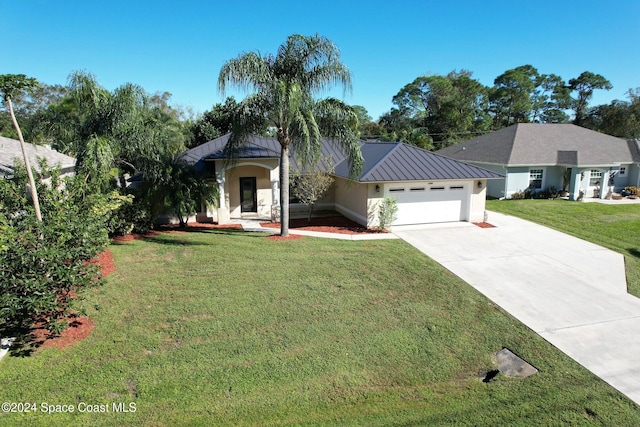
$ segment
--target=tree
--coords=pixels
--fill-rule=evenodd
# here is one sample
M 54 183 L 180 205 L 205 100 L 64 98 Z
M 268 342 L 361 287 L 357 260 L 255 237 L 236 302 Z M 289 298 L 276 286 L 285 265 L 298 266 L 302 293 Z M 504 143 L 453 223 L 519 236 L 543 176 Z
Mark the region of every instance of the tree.
M 318 200 L 322 198 L 329 189 L 335 180 L 331 175 L 333 172 L 333 166 L 329 164 L 329 167 L 325 170 L 320 169 L 318 163 L 309 165 L 305 165 L 302 169 L 292 170 L 291 175 L 291 191 L 294 197 L 303 204 L 308 207 L 308 223 L 310 223 L 313 209 Z
M 631 139 L 640 138 L 640 88 L 627 91 L 629 101 L 614 100 L 609 104 L 599 105 L 589 109 L 582 122 L 581 125 L 588 128 L 614 136 Z
M 147 164 L 156 161 L 164 153 L 176 154 L 184 149 L 184 136 L 177 112 L 167 104 L 171 94 L 167 92 L 149 95 L 138 85 L 127 83 L 110 92 L 99 85 L 94 75 L 83 72 L 74 72 L 69 77 L 68 94 L 59 104 L 51 105 L 41 116 L 39 133 L 50 139 L 53 145 L 61 151 L 77 158 L 77 171 L 92 187 L 93 191 L 106 192 L 113 188 L 118 177 L 122 180 L 125 173 L 133 174 L 144 169 Z
M 202 175 L 198 173 L 194 167 L 186 162 L 180 155 L 171 156 L 165 152 L 158 160 L 149 163 L 142 174 L 146 189 L 142 189 L 143 197 L 149 201 L 152 206 L 152 210 L 156 214 L 165 207 L 171 208 L 179 220 L 179 225 L 184 228 L 187 224 L 189 217 L 197 212 L 202 202 L 217 205 L 219 198 L 217 185 L 210 185 Z
M 227 97 L 224 104 L 220 103 L 214 105 L 210 111 L 206 111 L 191 127 L 191 135 L 188 143 L 188 147 L 195 147 L 227 133 L 231 132 L 234 113 L 239 105 L 233 97 Z M 260 128 L 262 124 L 259 124 L 255 127 Z
M 412 83 L 403 87 L 393 98 L 393 103 L 398 106 L 398 111 L 407 113 L 413 123 L 413 127 L 422 129 L 421 133 L 426 134 L 432 138 L 434 142 L 447 143 L 470 137 L 480 132 L 487 130 L 489 125 L 489 118 L 486 111 L 488 101 L 486 88 L 476 80 L 472 79 L 470 71 L 463 70 L 459 72 L 454 70 L 445 76 L 439 75 L 417 77 Z
M 12 102 L 12 98 L 18 94 L 32 90 L 39 86 L 39 82 L 35 78 L 30 78 L 23 74 L 5 74 L 0 76 L 0 93 L 2 93 L 4 101 L 8 104 L 8 106 L 12 121 L 18 135 L 27 172 L 30 190 L 35 213 L 37 220 L 41 222 L 42 218 L 37 191 L 30 163 L 22 133 L 14 113 Z
M 540 78 L 537 69 L 530 65 L 524 65 L 506 71 L 494 80 L 494 87 L 492 88 L 490 97 L 491 103 L 491 108 L 494 118 L 494 128 L 508 127 L 512 124 L 522 122 L 529 122 L 533 111 L 532 96 Z
M 601 75 L 586 71 L 576 78 L 569 80 L 569 88 L 571 92 L 576 92 L 576 95 L 572 102 L 575 113 L 574 124 L 581 125 L 585 117 L 587 110 L 589 101 L 592 97 L 594 90 L 601 89 L 610 90 L 612 87 L 611 83 Z
M 345 151 L 350 165 L 350 176 L 355 177 L 361 171 L 363 160 L 358 141 L 357 116 L 353 108 L 334 98 L 315 100 L 313 95 L 328 89 L 337 82 L 346 91 L 351 88 L 351 74 L 341 61 L 339 49 L 327 38 L 318 35 L 312 36 L 290 35 L 275 56 L 270 54 L 263 56 L 255 52 L 246 53 L 226 62 L 219 73 L 218 86 L 223 94 L 228 86 L 235 86 L 253 92 L 240 102 L 235 114 L 230 138 L 225 150 L 231 158 L 238 148 L 244 145 L 255 124 L 262 121 L 276 129 L 276 137 L 281 147 L 279 171 L 280 175 L 281 236 L 288 236 L 289 224 L 289 157 L 294 153 L 303 164 L 319 156 L 323 135 L 330 138 Z

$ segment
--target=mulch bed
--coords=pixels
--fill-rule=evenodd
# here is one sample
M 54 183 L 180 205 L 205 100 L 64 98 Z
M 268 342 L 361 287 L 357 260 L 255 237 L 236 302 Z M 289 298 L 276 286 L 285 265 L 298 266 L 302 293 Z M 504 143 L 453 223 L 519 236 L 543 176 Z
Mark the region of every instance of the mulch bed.
M 84 316 L 71 318 L 69 325 L 60 335 L 53 335 L 47 330 L 40 325 L 37 325 L 32 332 L 34 336 L 34 344 L 40 348 L 44 349 L 49 348 L 63 349 L 73 345 L 89 336 L 92 332 L 95 326 L 93 321 L 89 317 Z
M 485 222 L 473 222 L 473 224 L 481 228 L 495 228 L 495 226 L 489 223 Z
M 93 321 L 88 316 L 71 316 L 67 319 L 69 326 L 58 335 L 54 335 L 44 327 L 42 322 L 37 322 L 32 331 L 34 338 L 33 343 L 40 348 L 51 348 L 64 349 L 84 339 L 90 335 L 95 326 Z M 102 277 L 106 277 L 115 271 L 115 264 L 113 254 L 108 248 L 101 253 L 89 262 L 98 266 Z M 75 292 L 70 291 L 68 295 L 71 299 L 76 296 Z
M 341 216 L 336 216 L 334 217 L 312 218 L 310 222 L 305 219 L 290 219 L 290 229 L 324 232 L 343 234 L 371 234 L 380 233 L 381 231 L 366 228 L 355 222 Z M 260 224 L 262 227 L 279 229 L 282 225 L 278 222 L 265 222 Z

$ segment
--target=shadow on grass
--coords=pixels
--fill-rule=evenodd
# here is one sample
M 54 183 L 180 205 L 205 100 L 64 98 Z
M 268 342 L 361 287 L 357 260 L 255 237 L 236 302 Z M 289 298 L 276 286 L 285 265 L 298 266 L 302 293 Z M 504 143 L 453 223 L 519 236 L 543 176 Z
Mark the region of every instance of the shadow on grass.
M 44 337 L 38 337 L 35 333 L 36 328 L 32 325 L 28 325 L 19 324 L 0 328 L 0 337 L 5 338 L 13 338 L 14 340 L 9 349 L 8 356 L 15 357 L 30 357 L 44 342 Z
M 635 248 L 629 248 L 628 250 L 629 254 L 637 258 L 640 258 L 640 250 L 639 250 Z
M 182 233 L 199 233 L 211 235 L 217 235 L 232 236 L 248 238 L 263 238 L 272 234 L 261 232 L 247 232 L 240 228 L 223 228 L 189 227 L 187 228 L 175 228 L 153 231 L 144 235 L 132 235 L 124 236 L 112 239 L 111 244 L 116 246 L 125 245 L 134 240 L 141 240 L 161 244 L 180 246 L 204 246 L 216 244 L 215 240 L 206 242 L 183 239 L 173 236 L 178 236 Z

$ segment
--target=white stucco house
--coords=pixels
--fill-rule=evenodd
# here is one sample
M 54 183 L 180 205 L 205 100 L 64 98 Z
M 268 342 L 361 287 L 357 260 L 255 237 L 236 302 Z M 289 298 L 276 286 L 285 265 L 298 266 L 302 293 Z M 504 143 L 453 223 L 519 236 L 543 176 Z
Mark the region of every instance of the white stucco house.
M 571 200 L 578 199 L 581 192 L 584 197 L 604 198 L 629 186 L 640 187 L 640 146 L 637 140 L 629 141 L 570 124 L 543 124 L 521 123 L 441 149 L 437 153 L 491 170 L 505 177 L 488 181 L 487 196 L 498 198 L 508 198 L 516 192 L 525 190 L 540 191 L 552 187 L 558 190 L 567 190 Z
M 319 209 L 333 210 L 364 226 L 373 227 L 378 224 L 378 205 L 383 198 L 389 196 L 396 199 L 399 207 L 397 220 L 391 225 L 398 225 L 458 221 L 482 221 L 484 216 L 487 181 L 502 178 L 500 174 L 492 171 L 399 142 L 361 142 L 361 149 L 364 159 L 364 167 L 361 175 L 355 180 L 350 180 L 348 166 L 345 156 L 331 141 L 324 139 L 321 159 L 330 159 L 334 169 L 334 184 L 318 205 Z M 223 150 L 230 136 L 226 135 L 186 151 L 183 156 L 186 161 L 207 172 L 219 187 L 221 196 L 218 210 L 206 205 L 197 217 L 198 221 L 210 221 L 224 223 L 233 218 L 250 217 L 268 219 L 279 218 L 279 166 L 280 146 L 276 139 L 256 136 L 249 137 L 246 145 L 236 155 L 236 160 L 229 163 Z M 290 206 L 292 214 L 307 208 L 293 202 Z M 292 158 L 292 167 L 298 167 Z
M 75 172 L 76 159 L 56 151 L 47 146 L 41 146 L 28 143 L 25 143 L 27 153 L 31 166 L 39 171 L 39 159 L 45 159 L 48 165 L 52 167 L 56 166 L 61 167 L 61 176 L 71 175 Z M 13 174 L 16 162 L 24 164 L 22 149 L 21 150 L 20 141 L 13 139 L 0 136 L 0 178 L 13 176 Z

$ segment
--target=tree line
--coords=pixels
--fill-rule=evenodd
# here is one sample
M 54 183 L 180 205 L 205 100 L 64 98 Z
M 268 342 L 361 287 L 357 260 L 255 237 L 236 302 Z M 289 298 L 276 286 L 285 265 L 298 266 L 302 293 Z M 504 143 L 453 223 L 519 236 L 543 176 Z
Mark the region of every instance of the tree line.
M 506 71 L 495 78 L 493 87 L 483 86 L 469 70 L 453 71 L 446 75 L 420 76 L 400 89 L 392 100 L 394 107 L 380 117 L 377 122 L 367 121 L 361 132 L 370 135 L 377 135 L 386 140 L 400 140 L 431 149 L 435 149 L 518 123 L 571 123 L 620 137 L 629 138 L 640 138 L 640 89 L 628 90 L 629 101 L 614 100 L 611 104 L 590 107 L 589 103 L 595 90 L 610 90 L 613 85 L 603 76 L 587 71 L 567 81 L 555 74 L 542 74 L 532 65 L 524 65 Z

